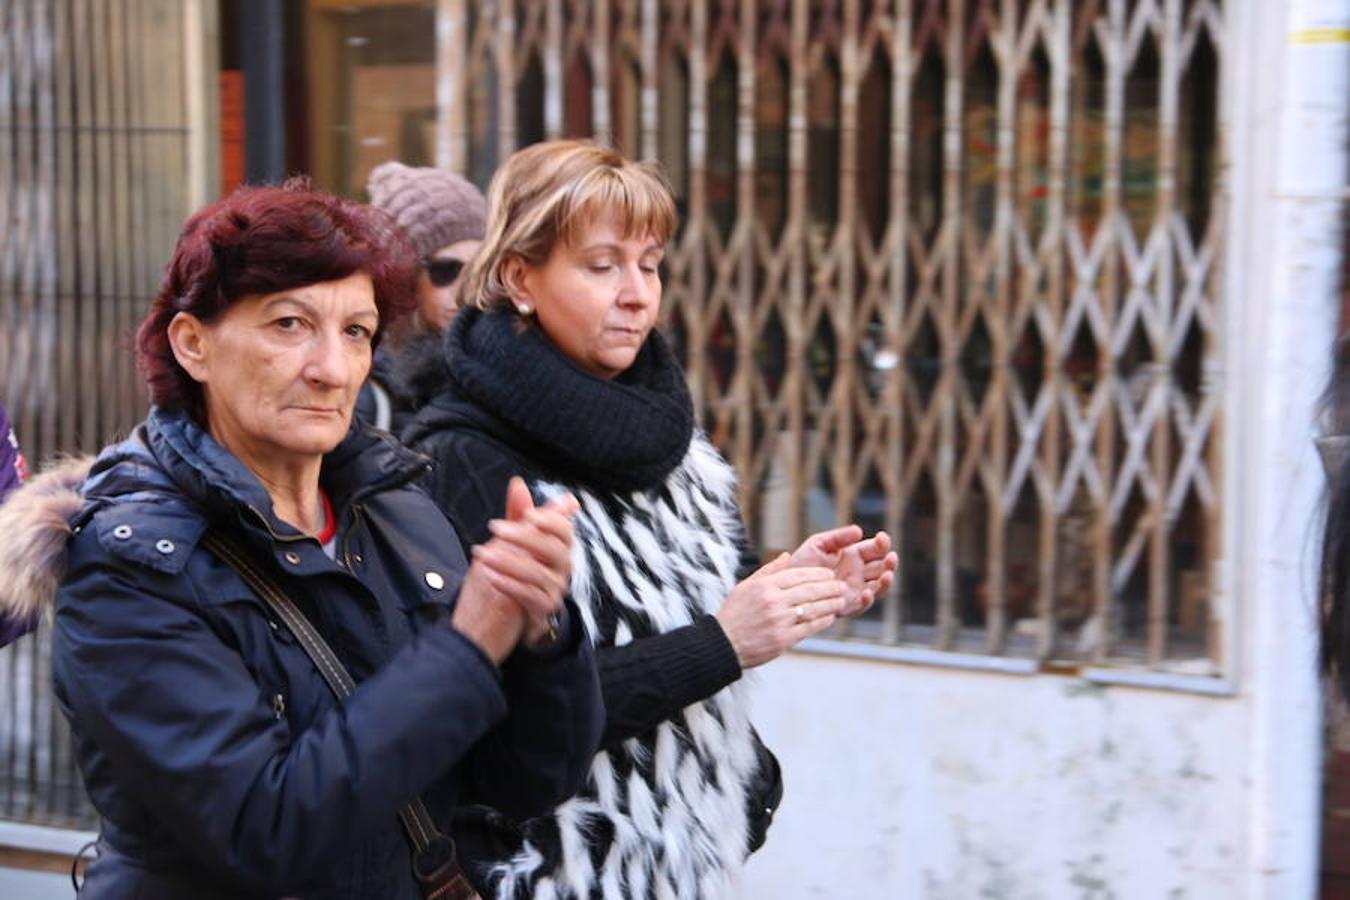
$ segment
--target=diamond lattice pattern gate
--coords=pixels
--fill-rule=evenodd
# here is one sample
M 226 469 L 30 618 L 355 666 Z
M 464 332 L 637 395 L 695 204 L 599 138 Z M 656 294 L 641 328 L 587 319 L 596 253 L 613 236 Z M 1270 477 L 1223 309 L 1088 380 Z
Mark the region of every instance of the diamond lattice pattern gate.
M 504 153 L 545 136 L 596 136 L 668 166 L 685 218 L 666 268 L 665 320 L 686 364 L 704 426 L 739 469 L 751 532 L 765 552 L 791 546 L 808 532 L 848 519 L 888 530 L 902 545 L 902 576 L 893 595 L 838 636 L 1063 664 L 1110 664 L 1209 675 L 1223 672 L 1223 604 L 1219 602 L 1222 344 L 1218 254 L 1223 235 L 1223 4 L 1212 0 L 894 0 L 890 2 L 570 2 L 474 4 L 442 0 L 440 162 L 484 180 Z

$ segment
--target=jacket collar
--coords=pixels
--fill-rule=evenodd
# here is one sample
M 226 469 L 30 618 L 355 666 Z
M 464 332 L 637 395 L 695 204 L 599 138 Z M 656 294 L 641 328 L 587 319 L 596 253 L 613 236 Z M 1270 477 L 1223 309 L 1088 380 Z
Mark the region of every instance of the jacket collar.
M 49 607 L 66 570 L 68 542 L 73 532 L 88 526 L 95 530 L 103 546 L 162 572 L 179 572 L 211 519 L 240 525 L 244 538 L 281 554 L 278 540 L 301 539 L 299 531 L 274 517 L 269 496 L 251 472 L 187 417 L 154 409 L 128 440 L 107 447 L 95 461 L 87 457 L 60 462 L 32 479 L 0 505 L 0 573 L 0 615 L 18 623 L 29 623 Z M 325 460 L 321 478 L 334 503 L 349 506 L 369 494 L 402 486 L 428 471 L 429 461 L 376 430 L 358 424 Z M 317 547 L 307 557 L 323 557 Z
M 297 529 L 275 517 L 270 496 L 255 475 L 186 414 L 155 409 L 129 439 L 106 449 L 98 458 L 84 487 L 85 498 L 95 501 L 123 498 L 135 493 L 177 493 L 202 510 L 207 518 L 240 521 L 253 526 L 262 525 L 275 537 L 299 537 Z M 356 420 L 341 444 L 325 457 L 320 480 L 339 513 L 362 497 L 378 491 L 396 488 L 424 475 L 430 464 L 426 458 L 405 448 L 387 435 Z

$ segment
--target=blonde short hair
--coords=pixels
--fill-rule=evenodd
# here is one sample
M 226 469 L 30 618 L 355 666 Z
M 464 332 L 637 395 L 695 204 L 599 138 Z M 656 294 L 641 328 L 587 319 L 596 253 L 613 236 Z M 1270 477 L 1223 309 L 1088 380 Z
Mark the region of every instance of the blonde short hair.
M 616 222 L 624 237 L 649 236 L 663 244 L 670 240 L 676 228 L 676 211 L 672 189 L 657 163 L 630 161 L 616 151 L 587 141 L 561 140 L 533 144 L 516 152 L 499 168 L 488 187 L 486 235 L 465 273 L 463 302 L 486 311 L 510 303 L 510 290 L 503 278 L 504 262 L 517 257 L 532 266 L 542 265 L 559 243 L 569 244 L 578 239 L 582 230 L 608 218 Z

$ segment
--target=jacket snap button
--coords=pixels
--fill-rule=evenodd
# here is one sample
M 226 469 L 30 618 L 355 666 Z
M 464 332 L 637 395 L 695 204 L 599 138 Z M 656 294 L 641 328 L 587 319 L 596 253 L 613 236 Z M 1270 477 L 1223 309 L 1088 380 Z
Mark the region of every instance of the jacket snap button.
M 445 582 L 443 577 L 438 572 L 432 571 L 425 572 L 425 580 L 428 586 L 435 590 L 439 590 L 443 589 Z
M 174 543 L 168 539 L 161 539 L 156 544 L 156 549 L 162 554 L 168 555 L 173 553 L 175 549 Z
M 130 525 L 122 524 L 115 527 L 112 532 L 114 537 L 120 539 L 126 539 L 131 537 L 134 531 Z
M 285 700 L 283 695 L 279 693 L 273 696 L 272 700 L 272 704 L 275 718 L 279 720 L 285 715 Z
M 286 560 L 293 565 L 298 565 L 300 562 L 300 558 L 298 554 L 293 551 L 285 553 Z

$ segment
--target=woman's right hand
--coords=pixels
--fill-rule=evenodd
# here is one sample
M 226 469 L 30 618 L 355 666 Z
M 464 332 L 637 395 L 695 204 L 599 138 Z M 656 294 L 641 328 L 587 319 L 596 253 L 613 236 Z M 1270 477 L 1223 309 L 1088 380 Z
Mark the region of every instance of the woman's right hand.
M 508 488 L 506 519 L 494 520 L 488 525 L 494 537 L 472 549 L 472 558 L 451 623 L 500 664 L 524 636 L 535 637 L 548 631 L 547 622 L 559 613 L 569 584 L 573 535 L 571 520 L 579 505 L 569 494 L 536 508 L 523 481 L 514 477 Z
M 734 649 L 742 669 L 752 668 L 772 660 L 796 643 L 829 627 L 844 607 L 847 586 L 837 580 L 832 569 L 818 566 L 792 566 L 789 555 L 784 553 L 739 583 L 731 592 L 716 616 Z

